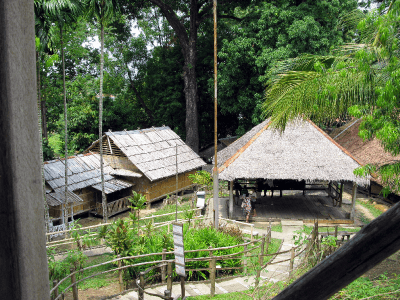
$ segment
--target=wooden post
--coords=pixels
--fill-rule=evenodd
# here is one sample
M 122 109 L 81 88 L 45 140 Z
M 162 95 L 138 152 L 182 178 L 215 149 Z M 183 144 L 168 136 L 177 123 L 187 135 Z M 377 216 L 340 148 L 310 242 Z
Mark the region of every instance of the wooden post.
M 123 277 L 123 273 L 122 269 L 119 269 L 118 271 L 120 293 L 121 292 L 124 290 Z M 121 268 L 122 266 L 122 262 L 120 259 L 118 262 L 118 268 Z M 121 256 L 122 255 L 117 255 L 117 258 L 120 258 Z
M 247 273 L 247 245 L 244 245 L 244 251 L 243 266 L 243 272 L 246 273 Z
M 72 292 L 73 296 L 73 300 L 79 300 L 78 297 L 78 291 L 76 281 L 76 277 L 74 273 L 75 272 L 75 268 L 72 268 L 71 266 L 70 271 L 72 275 L 71 276 Z
M 54 291 L 53 299 L 56 299 L 59 295 L 59 290 L 57 287 Z M 58 284 L 58 280 L 53 280 L 53 288 Z
M 185 297 L 185 276 L 180 276 L 181 286 L 181 299 L 184 299 Z
M 343 182 L 340 182 L 340 186 L 339 197 L 339 207 L 342 207 L 343 191 Z
M 210 274 L 210 286 L 211 284 L 210 291 L 211 297 L 214 297 L 215 293 L 215 284 L 216 266 L 216 262 L 214 258 L 213 257 L 213 251 L 211 250 L 209 251 L 210 263 L 209 261 Z M 209 248 L 211 249 L 213 247 L 210 246 Z
M 138 292 L 139 300 L 144 300 L 144 289 L 145 287 L 144 276 L 141 272 L 139 276 L 140 280 L 138 290 Z
M 166 280 L 166 267 L 164 264 L 161 268 L 161 279 L 163 284 L 165 284 Z M 166 255 L 167 249 L 164 248 L 162 254 L 162 260 L 166 260 Z
M 336 224 L 335 229 L 335 234 L 334 235 L 336 239 L 338 235 L 338 227 Z
M 253 230 L 254 226 L 251 226 L 251 241 L 253 242 L 254 239 L 253 234 Z
M 354 181 L 353 183 L 352 194 L 352 206 L 350 215 L 350 219 L 354 221 L 355 211 L 355 206 L 357 194 L 357 185 Z
M 260 247 L 259 261 L 259 265 L 257 269 L 256 280 L 256 286 L 258 286 L 260 277 L 261 275 L 261 269 L 263 265 L 264 245 L 265 247 L 266 235 L 264 234 L 263 233 L 262 240 Z
M 172 264 L 170 261 L 167 265 L 167 290 L 172 291 Z
M 233 217 L 233 181 L 230 181 L 229 198 L 229 218 L 232 219 Z
M 291 279 L 293 275 L 294 262 L 295 256 L 295 249 L 296 248 L 292 247 L 290 252 L 291 254 L 290 264 L 289 269 L 289 278 Z

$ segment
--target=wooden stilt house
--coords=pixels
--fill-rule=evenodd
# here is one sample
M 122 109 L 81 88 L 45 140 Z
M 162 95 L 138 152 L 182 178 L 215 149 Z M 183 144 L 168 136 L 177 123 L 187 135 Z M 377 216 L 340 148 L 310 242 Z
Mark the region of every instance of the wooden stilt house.
M 304 195 L 307 190 L 312 190 L 316 187 L 323 188 L 332 199 L 333 206 L 342 206 L 342 182 L 353 182 L 353 196 L 352 211 L 350 218 L 354 217 L 354 205 L 357 185 L 369 185 L 369 178 L 355 176 L 353 171 L 361 165 L 349 152 L 337 143 L 313 123 L 309 120 L 298 119 L 288 124 L 283 133 L 271 127 L 271 121 L 267 119 L 252 129 L 229 146 L 218 153 L 218 163 L 219 179 L 230 181 L 230 196 L 229 209 L 231 217 L 233 213 L 233 190 L 235 185 L 238 189 L 246 182 L 250 184 L 246 189 L 252 189 L 257 192 L 269 190 L 280 190 L 282 195 L 282 190 L 302 190 Z M 269 197 L 261 197 L 259 192 L 257 202 L 261 209 Z M 276 202 L 272 202 L 269 211 L 276 208 Z
M 65 159 L 59 159 L 45 162 L 44 167 L 44 173 L 46 185 L 46 198 L 49 208 L 49 215 L 54 220 L 60 219 L 63 204 L 67 204 L 66 209 L 68 216 L 71 216 L 71 202 L 74 215 L 90 211 L 102 214 L 101 195 L 101 187 L 100 164 L 99 155 L 95 154 L 88 154 L 86 155 L 80 155 L 68 158 L 68 188 L 67 199 L 65 199 Z M 132 183 L 119 179 L 112 175 L 114 170 L 106 163 L 104 167 L 105 192 L 109 210 L 109 216 L 128 209 L 127 205 L 129 204 L 127 197 L 131 195 L 131 191 Z
M 134 185 L 134 190 L 146 196 L 148 204 L 152 202 L 177 192 L 192 188 L 193 185 L 187 176 L 193 173 L 205 164 L 205 163 L 193 150 L 182 141 L 178 135 L 167 126 L 163 127 L 126 131 L 113 132 L 109 131 L 102 138 L 104 156 L 104 161 L 115 170 L 109 174 L 123 178 Z M 96 140 L 84 153 L 92 152 L 99 153 L 99 140 Z M 178 184 L 176 181 L 176 175 L 178 178 Z

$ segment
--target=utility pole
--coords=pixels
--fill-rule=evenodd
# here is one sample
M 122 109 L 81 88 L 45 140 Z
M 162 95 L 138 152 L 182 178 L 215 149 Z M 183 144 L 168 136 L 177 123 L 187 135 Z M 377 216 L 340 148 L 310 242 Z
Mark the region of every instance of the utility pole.
M 214 30 L 214 100 L 215 98 L 214 105 L 214 133 L 215 153 L 214 158 L 213 181 L 213 202 L 214 210 L 213 208 L 214 216 L 214 225 L 217 230 L 219 226 L 219 201 L 218 197 L 219 193 L 218 170 L 217 165 L 217 148 L 218 144 L 217 131 L 217 0 L 213 0 L 213 8 Z

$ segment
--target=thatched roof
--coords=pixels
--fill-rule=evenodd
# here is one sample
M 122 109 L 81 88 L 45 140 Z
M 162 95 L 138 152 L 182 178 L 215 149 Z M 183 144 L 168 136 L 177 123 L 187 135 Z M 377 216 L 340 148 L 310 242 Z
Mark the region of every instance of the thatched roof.
M 270 120 L 268 119 L 255 127 L 228 147 L 218 153 L 219 178 L 225 180 L 232 180 L 238 178 L 288 179 L 315 181 L 321 180 L 338 181 L 353 181 L 361 185 L 369 185 L 369 179 L 357 177 L 353 174 L 353 170 L 361 164 L 348 152 L 334 141 L 311 121 L 297 120 L 287 124 L 285 131 L 281 132 L 270 127 Z
M 103 139 L 109 138 L 110 142 L 109 146 L 112 147 L 116 146 L 120 152 L 129 159 L 131 163 L 151 181 L 160 179 L 172 176 L 176 174 L 176 146 L 178 149 L 178 173 L 182 173 L 199 168 L 206 164 L 192 149 L 183 142 L 177 134 L 168 127 L 162 127 L 139 130 L 112 132 L 107 132 Z M 85 152 L 98 147 L 99 140 L 91 145 Z
M 100 162 L 99 154 L 87 154 L 68 158 L 68 189 L 71 193 L 76 190 L 88 187 L 92 187 L 96 188 L 101 183 Z M 56 194 L 55 195 L 63 194 L 65 185 L 65 160 L 59 159 L 45 162 L 44 167 L 44 174 L 46 183 L 49 185 Z M 110 166 L 104 163 L 104 178 L 107 188 L 107 193 L 114 192 L 132 186 L 132 184 L 115 179 L 113 176 L 109 175 L 113 170 Z M 61 202 L 65 199 L 57 197 Z
M 359 128 L 361 120 L 353 121 L 341 127 L 334 130 L 330 135 L 339 144 L 346 149 L 356 158 L 363 164 L 371 164 L 375 165 L 380 166 L 393 163 L 393 162 L 400 161 L 400 155 L 394 156 L 384 150 L 379 140 L 375 138 L 371 140 L 363 141 L 358 135 Z

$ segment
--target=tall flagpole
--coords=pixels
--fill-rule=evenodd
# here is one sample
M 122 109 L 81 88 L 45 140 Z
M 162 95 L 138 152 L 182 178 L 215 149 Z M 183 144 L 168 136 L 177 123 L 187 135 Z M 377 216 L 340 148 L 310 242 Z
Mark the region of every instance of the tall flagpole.
M 214 158 L 213 181 L 213 199 L 214 211 L 213 209 L 214 215 L 214 225 L 217 230 L 219 226 L 219 201 L 218 197 L 219 193 L 218 170 L 217 165 L 217 148 L 218 144 L 217 133 L 217 0 L 213 0 L 213 8 L 214 30 L 214 135 L 215 151 Z

